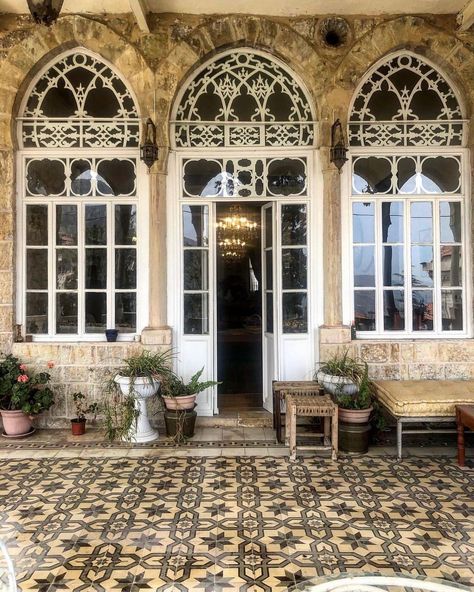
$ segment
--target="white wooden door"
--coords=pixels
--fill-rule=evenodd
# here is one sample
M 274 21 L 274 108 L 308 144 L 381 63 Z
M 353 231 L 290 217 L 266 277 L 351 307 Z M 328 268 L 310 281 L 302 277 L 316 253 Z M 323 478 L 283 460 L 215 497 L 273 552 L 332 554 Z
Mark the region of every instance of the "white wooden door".
M 276 311 L 276 294 L 278 294 L 278 287 L 276 283 L 279 275 L 275 273 L 277 252 L 276 245 L 276 206 L 274 202 L 262 206 L 261 211 L 261 224 L 262 264 L 262 297 L 263 301 L 262 310 L 262 321 L 263 341 L 262 345 L 263 385 L 263 407 L 271 412 L 273 407 L 272 392 L 272 381 L 278 376 L 278 327 Z

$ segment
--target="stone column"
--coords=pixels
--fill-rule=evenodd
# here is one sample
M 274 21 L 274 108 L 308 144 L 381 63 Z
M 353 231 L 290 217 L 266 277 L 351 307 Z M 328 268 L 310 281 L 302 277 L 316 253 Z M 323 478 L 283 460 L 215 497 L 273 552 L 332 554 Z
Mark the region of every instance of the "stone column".
M 342 270 L 341 229 L 341 183 L 340 174 L 336 166 L 330 162 L 330 124 L 326 123 L 322 128 L 323 145 L 320 150 L 320 154 L 323 179 L 323 228 L 324 316 L 324 324 L 320 329 L 320 344 L 339 343 L 346 343 L 350 341 L 350 327 L 343 327 L 342 300 Z
M 9 352 L 13 341 L 14 325 L 14 291 L 15 281 L 14 238 L 14 152 L 9 148 L 0 148 L 0 217 L 1 221 L 0 230 L 0 352 Z

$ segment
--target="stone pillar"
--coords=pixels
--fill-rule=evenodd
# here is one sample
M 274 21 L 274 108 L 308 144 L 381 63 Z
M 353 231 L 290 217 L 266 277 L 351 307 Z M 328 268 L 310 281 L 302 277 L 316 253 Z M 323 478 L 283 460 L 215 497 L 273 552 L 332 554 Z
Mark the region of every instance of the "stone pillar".
M 1 221 L 0 230 L 0 352 L 9 352 L 13 341 L 14 325 L 14 289 L 15 284 L 14 235 L 14 152 L 10 149 L 0 149 L 0 217 Z
M 343 326 L 342 300 L 342 259 L 341 236 L 341 183 L 340 174 L 336 166 L 329 161 L 330 153 L 330 126 L 327 122 L 322 128 L 322 138 L 327 140 L 320 150 L 320 154 L 323 179 L 323 239 L 324 305 L 324 324 L 320 329 L 320 349 L 324 349 L 324 344 L 342 344 L 350 342 L 350 327 Z
M 149 323 L 150 327 L 156 328 L 165 326 L 167 322 L 167 272 L 166 233 L 167 229 L 166 218 L 166 187 L 167 175 L 161 171 L 150 173 L 150 197 L 149 220 L 149 292 L 150 298 Z

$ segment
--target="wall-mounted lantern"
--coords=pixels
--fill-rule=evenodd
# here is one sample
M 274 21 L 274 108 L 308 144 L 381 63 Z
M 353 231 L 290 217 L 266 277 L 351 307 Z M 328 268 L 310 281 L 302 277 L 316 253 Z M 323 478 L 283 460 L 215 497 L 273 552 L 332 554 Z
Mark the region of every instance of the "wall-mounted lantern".
M 152 120 L 148 118 L 145 124 L 145 128 L 144 141 L 140 147 L 140 156 L 141 160 L 145 163 L 149 170 L 158 158 L 158 147 L 156 141 L 156 127 Z
M 330 158 L 330 162 L 334 163 L 340 172 L 343 165 L 348 159 L 346 155 L 347 153 L 347 149 L 344 138 L 343 129 L 341 123 L 339 119 L 337 119 L 332 126 L 331 131 L 331 139 Z
M 33 18 L 36 23 L 50 26 L 56 21 L 60 13 L 63 4 L 63 0 L 27 0 L 28 7 Z

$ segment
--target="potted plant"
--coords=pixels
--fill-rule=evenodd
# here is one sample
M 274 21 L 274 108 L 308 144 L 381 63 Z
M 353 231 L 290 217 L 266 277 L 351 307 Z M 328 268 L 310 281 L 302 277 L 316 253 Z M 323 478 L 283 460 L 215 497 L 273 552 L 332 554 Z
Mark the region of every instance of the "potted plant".
M 21 363 L 17 358 L 8 354 L 0 363 L 0 411 L 3 423 L 4 435 L 12 437 L 19 437 L 27 435 L 33 432 L 32 421 L 34 417 L 47 410 L 54 404 L 54 396 L 52 391 L 47 385 L 51 378 L 49 373 L 29 371 L 25 364 Z M 48 362 L 49 369 L 54 366 L 53 362 Z
M 332 396 L 338 407 L 339 431 L 339 449 L 349 452 L 368 452 L 370 425 L 369 421 L 374 408 L 374 394 L 373 385 L 368 376 L 368 363 L 349 357 L 347 349 L 341 356 L 336 355 L 321 365 L 316 375 L 316 379 Z
M 170 362 L 174 355 L 172 349 L 160 353 L 144 350 L 140 353 L 123 360 L 123 364 L 113 378 L 107 382 L 107 389 L 113 398 L 104 407 L 106 422 L 106 432 L 110 439 L 115 439 L 119 438 L 140 443 L 152 441 L 158 438 L 158 432 L 151 427 L 147 412 L 146 401 L 158 393 L 161 381 L 171 373 Z M 121 392 L 116 392 L 117 385 Z
M 76 411 L 76 417 L 71 419 L 71 427 L 73 435 L 79 436 L 84 434 L 87 420 L 86 415 L 91 414 L 95 417 L 99 409 L 98 403 L 92 403 L 87 406 L 87 397 L 80 392 L 77 392 L 72 395 Z
M 194 430 L 197 413 L 194 410 L 197 395 L 206 389 L 217 384 L 215 381 L 199 381 L 205 368 L 203 367 L 193 375 L 188 383 L 174 373 L 170 374 L 163 382 L 160 394 L 165 406 L 165 422 L 168 436 L 179 442 L 194 435 Z

